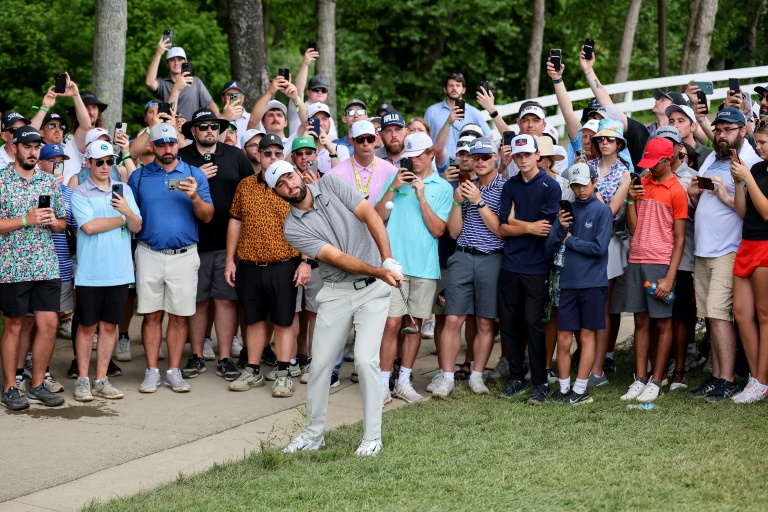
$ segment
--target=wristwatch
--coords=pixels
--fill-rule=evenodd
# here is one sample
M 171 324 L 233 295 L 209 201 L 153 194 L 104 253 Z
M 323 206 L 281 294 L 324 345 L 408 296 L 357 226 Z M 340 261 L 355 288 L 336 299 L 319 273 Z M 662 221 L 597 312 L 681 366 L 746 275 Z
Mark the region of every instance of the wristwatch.
M 487 204 L 483 201 L 485 200 L 480 200 L 476 205 L 477 208 L 479 209 L 487 206 Z
M 313 260 L 309 258 L 301 258 L 301 263 L 312 264 L 313 262 Z

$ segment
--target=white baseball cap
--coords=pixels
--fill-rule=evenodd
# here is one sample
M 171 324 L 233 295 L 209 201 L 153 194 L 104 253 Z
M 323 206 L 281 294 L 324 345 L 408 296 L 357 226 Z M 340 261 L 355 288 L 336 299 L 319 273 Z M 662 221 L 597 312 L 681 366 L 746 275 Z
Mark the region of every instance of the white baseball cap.
M 242 148 L 253 138 L 258 135 L 264 135 L 267 133 L 262 129 L 250 129 L 245 131 L 241 137 L 240 141 Z
M 579 131 L 588 130 L 590 130 L 596 133 L 599 131 L 599 121 L 595 119 L 591 119 L 585 123 Z
M 186 60 L 188 58 L 187 57 L 183 48 L 181 47 L 173 47 L 167 52 L 166 59 L 167 60 L 168 60 L 175 57 L 181 57 Z
M 689 107 L 685 105 L 679 105 L 673 104 L 668 106 L 665 110 L 665 114 L 668 118 L 673 112 L 680 112 L 690 119 L 692 123 L 697 123 L 696 117 L 693 110 Z
M 110 157 L 114 156 L 114 150 L 112 146 L 109 142 L 105 141 L 98 140 L 93 142 L 87 147 L 86 154 L 87 158 L 93 158 L 97 159 L 106 157 Z
M 513 138 L 511 146 L 513 155 L 520 153 L 536 153 L 538 150 L 538 146 L 536 141 L 534 137 L 530 135 L 526 134 L 522 134 L 517 136 Z
M 324 112 L 330 116 L 331 115 L 329 107 L 327 104 L 320 102 L 316 102 L 314 103 L 307 104 L 307 117 L 311 118 L 319 112 Z
M 272 163 L 267 169 L 264 174 L 265 176 L 265 180 L 270 188 L 274 188 L 278 180 L 282 175 L 294 172 L 295 170 L 292 164 L 289 163 L 284 160 L 279 160 Z
M 376 135 L 376 129 L 374 125 L 368 120 L 359 120 L 354 123 L 350 131 L 350 138 L 354 138 L 358 137 L 362 135 Z
M 555 127 L 549 124 L 547 124 L 544 129 L 543 131 L 543 135 L 548 135 L 552 138 L 554 143 L 558 143 L 559 139 L 559 134 Z
M 423 132 L 417 132 L 406 136 L 404 143 L 406 151 L 403 153 L 402 157 L 412 158 L 421 155 L 426 150 L 433 147 L 433 142 L 430 136 Z
M 573 165 L 568 169 L 568 176 L 569 184 L 587 185 L 594 179 L 597 177 L 596 172 L 591 169 L 586 163 L 581 162 Z
M 457 142 L 457 146 L 456 153 L 463 151 L 468 152 L 470 148 L 471 144 L 477 137 L 473 135 L 468 134 L 468 135 L 461 136 Z
M 264 112 L 268 112 L 268 111 L 277 109 L 282 111 L 284 113 L 283 114 L 287 115 L 287 107 L 281 102 L 277 100 L 270 100 L 268 103 L 266 108 Z
M 103 128 L 91 128 L 87 133 L 85 139 L 86 146 L 90 145 L 93 142 L 97 140 L 102 136 L 107 136 L 109 142 L 112 142 L 112 138 L 108 131 Z
M 484 133 L 482 129 L 479 125 L 475 124 L 467 124 L 462 127 L 459 136 L 462 137 L 468 134 L 476 134 L 477 137 L 483 137 Z

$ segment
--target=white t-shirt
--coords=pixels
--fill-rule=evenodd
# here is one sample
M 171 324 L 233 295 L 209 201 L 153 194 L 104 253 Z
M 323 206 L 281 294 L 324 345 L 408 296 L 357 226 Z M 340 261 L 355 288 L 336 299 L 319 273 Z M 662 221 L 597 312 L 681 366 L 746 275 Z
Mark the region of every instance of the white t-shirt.
M 333 168 L 330 155 L 327 149 L 323 147 L 318 153 L 318 168 L 321 173 L 325 174 Z M 347 147 L 342 145 L 337 145 L 336 150 L 339 163 L 349 159 L 350 155 Z
M 295 105 L 292 100 L 289 100 L 288 107 L 287 107 L 289 116 L 288 114 L 289 129 L 291 133 L 295 133 L 298 129 L 300 125 L 300 119 Z M 332 141 L 338 139 L 337 130 L 335 123 L 333 118 L 331 116 L 330 121 L 330 127 L 328 135 Z M 311 103 L 307 102 L 304 104 L 308 105 Z
M 11 158 L 6 151 L 6 150 L 5 146 L 4 146 L 0 148 L 0 169 L 4 169 L 5 168 L 12 163 L 13 163 L 14 159 Z
M 240 118 L 236 120 L 238 136 L 237 139 L 236 147 L 242 149 L 241 142 L 241 136 L 247 131 L 247 127 L 250 120 L 251 114 L 244 111 Z
M 84 164 L 84 154 L 78 150 L 73 134 L 67 134 L 63 141 L 64 150 L 66 155 L 69 156 L 69 160 L 65 160 L 64 165 L 64 184 L 69 183 L 70 178 L 74 175 L 78 174 Z

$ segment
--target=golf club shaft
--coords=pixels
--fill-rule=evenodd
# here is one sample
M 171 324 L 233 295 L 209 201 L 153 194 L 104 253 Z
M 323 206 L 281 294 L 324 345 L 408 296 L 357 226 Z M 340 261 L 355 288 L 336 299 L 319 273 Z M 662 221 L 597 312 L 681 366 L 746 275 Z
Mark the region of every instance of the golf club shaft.
M 409 317 L 414 326 L 418 329 L 418 326 L 415 321 L 412 315 L 409 305 L 402 288 L 401 285 L 400 281 L 397 281 L 397 286 L 399 290 L 407 311 Z

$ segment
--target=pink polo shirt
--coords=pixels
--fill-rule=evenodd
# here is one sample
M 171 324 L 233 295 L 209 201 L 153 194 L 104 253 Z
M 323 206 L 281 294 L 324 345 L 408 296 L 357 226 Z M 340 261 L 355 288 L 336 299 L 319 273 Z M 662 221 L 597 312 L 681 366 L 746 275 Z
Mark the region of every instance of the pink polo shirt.
M 370 204 L 374 206 L 377 198 L 381 195 L 381 191 L 387 182 L 389 176 L 398 170 L 389 162 L 378 157 L 374 157 L 373 162 L 367 167 L 363 167 L 359 163 L 355 162 L 353 157 L 332 168 L 326 175 L 338 175 L 350 183 L 363 193 Z M 355 173 L 355 169 L 359 177 L 359 185 Z M 370 184 L 368 181 L 370 177 Z

